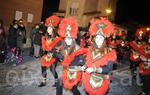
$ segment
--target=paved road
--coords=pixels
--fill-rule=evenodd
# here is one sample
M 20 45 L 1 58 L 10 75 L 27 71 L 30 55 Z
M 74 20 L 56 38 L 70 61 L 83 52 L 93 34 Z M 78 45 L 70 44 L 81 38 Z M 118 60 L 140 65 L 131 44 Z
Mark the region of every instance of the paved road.
M 17 66 L 13 66 L 13 64 L 0 64 L 0 95 L 56 95 L 56 89 L 52 87 L 51 87 L 54 82 L 54 78 L 53 78 L 51 73 L 48 70 L 48 85 L 44 87 L 40 88 L 37 86 L 40 82 L 41 78 L 41 74 L 40 61 L 39 59 L 35 59 L 31 57 L 27 56 L 27 53 L 24 57 L 24 61 L 22 65 Z M 109 91 L 108 95 L 137 95 L 137 94 L 140 90 L 141 89 L 134 84 L 136 83 L 132 83 L 130 80 L 130 75 L 129 68 L 126 66 L 122 66 L 122 64 L 119 68 L 119 69 L 113 71 L 113 79 L 111 85 L 110 91 Z M 63 95 L 71 95 L 73 94 L 68 91 L 67 91 L 64 89 Z M 82 85 L 81 87 L 79 87 L 79 88 L 82 94 L 83 95 L 85 95 L 84 92 Z M 59 65 L 57 68 L 58 73 L 59 72 L 61 67 Z

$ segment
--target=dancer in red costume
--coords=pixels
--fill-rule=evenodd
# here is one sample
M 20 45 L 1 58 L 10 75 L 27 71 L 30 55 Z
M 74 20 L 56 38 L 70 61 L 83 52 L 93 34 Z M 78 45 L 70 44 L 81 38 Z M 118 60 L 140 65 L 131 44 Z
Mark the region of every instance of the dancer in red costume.
M 117 47 L 117 58 L 118 62 L 123 64 L 129 59 L 129 55 L 130 51 L 129 53 L 130 47 L 127 37 L 127 31 L 123 30 L 125 31 L 122 30 L 119 36 L 120 40 L 120 43 Z
M 119 28 L 115 26 L 114 31 L 114 33 L 108 38 L 107 39 L 107 43 L 109 48 L 116 50 L 117 56 L 119 53 L 118 51 L 117 53 L 117 48 L 121 41 L 119 35 Z M 113 64 L 113 68 L 114 70 L 117 69 L 117 64 Z M 114 62 L 117 63 L 117 62 L 118 61 Z M 119 58 L 118 56 L 117 58 Z
M 57 79 L 58 77 L 57 73 L 55 69 L 56 69 L 57 61 L 54 56 L 55 56 L 55 53 L 57 49 L 58 48 L 60 43 L 61 43 L 62 39 L 61 37 L 57 37 L 56 33 L 55 28 L 58 24 L 59 22 L 59 17 L 55 16 L 50 16 L 50 17 L 46 19 L 45 26 L 47 27 L 47 31 L 45 35 L 45 36 L 42 37 L 42 46 L 43 52 L 45 52 L 41 59 L 41 65 L 43 80 L 39 86 L 40 87 L 45 86 L 46 84 L 47 69 L 49 68 L 51 71 L 55 79 L 55 84 L 52 86 L 56 86 Z
M 62 37 L 64 38 L 64 43 L 63 43 L 59 53 L 58 53 L 56 57 L 60 56 L 58 57 L 63 59 L 61 59 L 62 61 L 63 71 L 58 83 L 56 91 L 56 95 L 62 95 L 63 91 L 63 85 L 67 90 L 71 90 L 73 94 L 74 95 L 81 95 L 77 87 L 81 80 L 81 69 L 80 67 L 84 65 L 84 55 L 86 54 L 87 50 L 79 47 L 76 43 L 75 39 L 77 38 L 78 28 L 78 24 L 76 19 L 72 17 L 68 17 L 70 18 L 66 18 L 62 19 L 61 24 L 60 22 L 58 34 Z
M 118 36 L 119 32 L 119 29 L 118 28 L 114 28 L 114 32 L 107 40 L 108 46 L 113 49 L 116 49 L 117 47 L 117 45 L 119 45 L 121 41 L 119 35 Z
M 144 44 L 144 47 L 141 47 L 140 50 L 141 57 L 139 58 L 141 58 L 141 62 L 139 66 L 140 73 L 142 77 L 143 83 L 142 89 L 144 90 L 138 95 L 150 95 L 150 33 L 147 34 L 148 36 L 149 37 L 147 42 L 145 46 Z M 149 30 L 148 32 L 150 32 Z
M 94 20 L 91 21 L 91 25 L 89 29 L 89 33 L 93 38 L 93 42 L 92 46 L 88 48 L 88 52 L 86 58 L 86 63 L 82 68 L 83 72 L 85 70 L 82 77 L 83 77 L 82 79 L 85 90 L 86 91 L 88 95 L 104 95 L 108 92 L 110 85 L 110 78 L 109 78 L 111 70 L 112 70 L 113 66 L 113 62 L 116 61 L 116 54 L 115 50 L 113 50 L 107 47 L 106 40 L 107 36 L 108 37 L 114 33 L 114 27 L 111 22 L 106 19 L 102 18 Z
M 135 40 L 131 41 L 130 44 L 131 49 L 130 56 L 130 64 L 131 62 L 130 66 L 132 78 L 133 80 L 136 79 L 136 83 L 139 84 L 140 84 L 140 83 L 141 79 L 140 81 L 139 70 L 139 63 L 141 62 L 140 57 L 140 51 L 139 53 L 140 48 L 144 46 L 145 44 L 145 42 L 143 40 L 145 34 L 143 30 L 141 29 L 137 29 L 135 36 Z

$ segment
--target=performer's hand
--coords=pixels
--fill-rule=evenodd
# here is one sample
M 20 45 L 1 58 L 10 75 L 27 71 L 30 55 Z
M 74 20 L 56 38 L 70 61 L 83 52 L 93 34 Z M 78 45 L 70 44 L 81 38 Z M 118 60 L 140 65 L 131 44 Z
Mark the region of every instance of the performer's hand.
M 48 53 L 47 55 L 48 57 L 52 57 L 52 53 Z
M 90 74 L 90 73 L 94 72 L 94 68 L 88 68 L 87 67 L 86 72 Z
M 86 67 L 85 65 L 80 68 L 82 69 L 80 70 L 85 71 Z
M 142 61 L 147 61 L 147 60 L 142 54 L 140 57 Z
M 4 53 L 4 51 L 1 51 L 1 53 Z

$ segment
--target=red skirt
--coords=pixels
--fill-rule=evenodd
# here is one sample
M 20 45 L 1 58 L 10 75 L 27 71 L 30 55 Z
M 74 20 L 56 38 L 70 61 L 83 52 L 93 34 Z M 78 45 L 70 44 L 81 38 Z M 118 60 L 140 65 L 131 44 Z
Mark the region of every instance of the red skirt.
M 96 89 L 92 88 L 92 87 L 90 83 L 90 76 L 92 75 L 85 73 L 83 73 L 83 74 L 82 78 L 83 76 L 82 80 L 85 90 L 87 91 L 89 95 L 105 95 L 109 89 L 110 83 L 110 81 L 106 79 L 104 79 L 100 87 L 98 88 L 94 88 Z
M 41 64 L 43 67 L 47 67 L 48 68 L 55 62 L 55 58 L 52 58 L 48 61 L 46 61 L 46 59 L 47 55 L 43 55 L 41 59 Z
M 62 74 L 62 78 L 64 86 L 66 89 L 71 90 L 73 86 L 77 85 L 81 80 L 81 72 L 79 71 L 73 72 L 69 72 L 68 69 L 64 69 L 66 70 L 63 70 Z
M 139 67 L 139 71 L 142 76 L 149 75 L 150 75 L 150 66 L 147 65 L 149 64 L 144 64 L 143 62 L 141 63 L 140 63 Z

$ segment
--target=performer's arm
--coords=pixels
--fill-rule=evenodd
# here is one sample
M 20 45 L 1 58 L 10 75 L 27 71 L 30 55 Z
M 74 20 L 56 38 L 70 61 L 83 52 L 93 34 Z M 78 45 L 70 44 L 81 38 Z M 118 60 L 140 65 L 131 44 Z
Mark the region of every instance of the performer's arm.
M 73 66 L 83 66 L 84 64 L 84 58 L 81 54 L 80 56 L 75 57 L 74 61 L 70 64 Z
M 95 68 L 94 72 L 103 74 L 107 74 L 111 72 L 113 68 L 113 62 L 111 61 L 109 61 L 107 66 L 100 68 L 102 67 L 98 68 Z
M 107 74 L 111 72 L 113 68 L 113 62 L 111 61 L 109 61 L 107 66 L 102 68 L 102 74 Z

